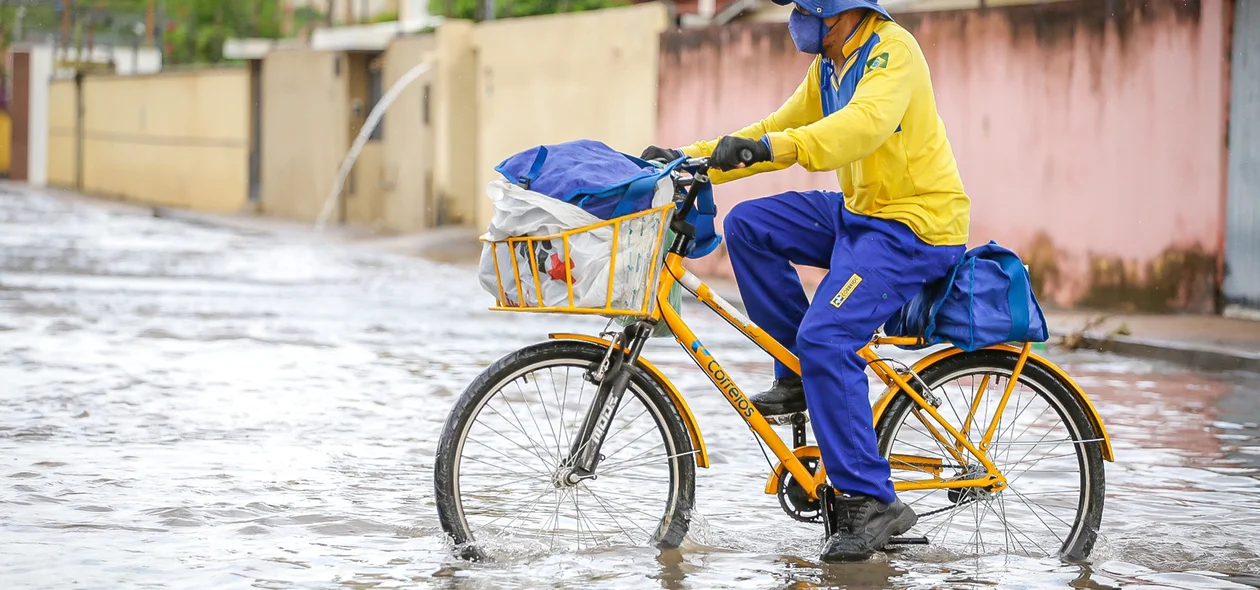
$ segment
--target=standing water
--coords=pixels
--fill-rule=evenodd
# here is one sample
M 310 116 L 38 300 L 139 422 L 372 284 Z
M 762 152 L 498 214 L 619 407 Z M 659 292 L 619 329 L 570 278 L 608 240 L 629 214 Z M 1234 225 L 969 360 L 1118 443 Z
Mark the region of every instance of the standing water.
M 1090 566 L 1068 566 L 1056 560 L 998 556 L 961 559 L 910 549 L 851 565 L 825 566 L 816 561 L 822 529 L 789 519 L 763 489 L 768 468 L 750 432 L 687 357 L 670 342 L 655 339 L 643 353 L 674 379 L 699 418 L 713 467 L 697 471 L 697 515 L 683 549 L 622 548 L 519 557 L 482 565 L 453 559 L 433 506 L 433 460 L 443 422 L 460 391 L 489 363 L 558 329 L 594 333 L 605 326 L 599 319 L 494 313 L 470 269 L 311 240 L 212 228 L 7 190 L 0 202 L 0 588 L 192 588 L 591 587 L 732 588 L 799 587 L 1260 588 L 1260 376 L 1199 374 L 1170 366 L 1090 353 L 1050 354 L 1089 392 L 1105 418 L 1118 460 L 1107 464 L 1107 497 L 1101 535 Z M 744 388 L 755 391 L 772 378 L 763 354 L 710 313 L 689 305 L 686 318 Z

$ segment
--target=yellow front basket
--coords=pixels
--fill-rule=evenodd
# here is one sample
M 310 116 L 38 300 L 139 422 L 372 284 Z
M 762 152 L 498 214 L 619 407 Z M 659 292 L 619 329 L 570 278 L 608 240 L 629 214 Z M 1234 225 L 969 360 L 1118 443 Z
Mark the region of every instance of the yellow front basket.
M 499 241 L 484 240 L 493 259 L 498 289 L 496 305 L 490 309 L 505 311 L 646 317 L 654 313 L 656 304 L 655 292 L 660 279 L 664 250 L 663 245 L 670 217 L 677 206 L 670 204 L 551 235 L 514 237 Z

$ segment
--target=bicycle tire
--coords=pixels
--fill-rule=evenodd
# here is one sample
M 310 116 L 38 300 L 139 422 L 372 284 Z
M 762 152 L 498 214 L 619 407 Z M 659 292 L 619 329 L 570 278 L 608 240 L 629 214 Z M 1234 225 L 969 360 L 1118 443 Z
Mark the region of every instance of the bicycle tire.
M 483 559 L 487 557 L 481 550 L 465 517 L 463 500 L 460 496 L 459 476 L 465 438 L 480 409 L 499 390 L 528 371 L 540 368 L 580 365 L 585 368 L 601 361 L 607 349 L 596 344 L 568 341 L 552 341 L 533 345 L 509 354 L 489 366 L 467 387 L 450 412 L 440 438 L 434 471 L 435 499 L 441 527 L 466 559 Z M 632 374 L 625 396 L 636 396 L 650 412 L 666 449 L 671 479 L 669 499 L 651 539 L 658 548 L 671 549 L 681 544 L 688 530 L 694 502 L 695 464 L 690 437 L 682 419 L 668 395 L 654 379 L 638 366 L 622 366 Z
M 1086 561 L 1095 544 L 1102 519 L 1105 495 L 1105 475 L 1100 442 L 1074 443 L 1080 475 L 1080 489 L 1075 518 L 1069 533 L 1063 540 L 1058 552 L 1061 559 L 1071 562 Z M 953 376 L 992 374 L 1010 376 L 1020 356 L 1012 351 L 983 350 L 952 356 L 931 365 L 919 373 L 922 383 L 911 379 L 910 384 L 922 395 L 924 383 L 932 391 L 949 382 Z M 1098 436 L 1084 409 L 1068 385 L 1041 367 L 1030 362 L 1025 364 L 1018 383 L 1033 385 L 1055 410 L 1076 441 L 1096 441 Z M 918 405 L 905 392 L 897 392 L 878 421 L 876 432 L 880 452 L 883 457 L 888 458 L 895 442 L 895 436 L 912 408 Z

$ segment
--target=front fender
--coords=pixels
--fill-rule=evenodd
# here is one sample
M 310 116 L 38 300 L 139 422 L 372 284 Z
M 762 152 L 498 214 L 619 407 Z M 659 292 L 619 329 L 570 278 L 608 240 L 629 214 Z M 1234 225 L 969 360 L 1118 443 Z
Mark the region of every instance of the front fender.
M 1048 360 L 1030 352 L 1028 362 L 1033 363 L 1060 379 L 1072 392 L 1085 410 L 1087 416 L 1095 430 L 1102 439 L 1102 456 L 1105 460 L 1114 462 L 1114 458 L 1112 446 L 1099 412 L 1081 387 L 1064 371 Z M 928 355 L 914 364 L 911 369 L 917 374 L 935 363 L 947 358 L 964 353 L 961 349 L 950 347 Z M 873 407 L 874 422 L 878 424 L 879 420 L 898 388 L 894 385 L 886 390 Z M 984 350 L 998 350 L 1019 355 L 1023 349 L 1008 345 L 996 345 Z
M 693 448 L 697 451 L 695 456 L 697 467 L 709 468 L 709 460 L 703 438 L 695 418 L 681 394 L 663 373 L 651 363 L 640 356 L 637 363 L 642 369 L 648 373 L 667 394 L 683 419 L 690 436 Z M 611 345 L 611 341 L 601 338 L 582 334 L 562 333 L 554 333 L 549 335 L 549 339 L 562 340 L 570 340 L 597 344 L 606 347 Z

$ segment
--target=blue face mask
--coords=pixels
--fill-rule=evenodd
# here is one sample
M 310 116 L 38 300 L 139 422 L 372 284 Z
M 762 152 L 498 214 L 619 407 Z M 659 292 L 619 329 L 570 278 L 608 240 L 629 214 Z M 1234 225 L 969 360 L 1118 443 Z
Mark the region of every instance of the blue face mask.
M 789 18 L 788 25 L 790 35 L 795 45 L 799 51 L 810 54 L 823 54 L 823 40 L 830 31 L 830 27 L 827 26 L 822 18 L 802 13 L 798 10 L 793 10 Z

